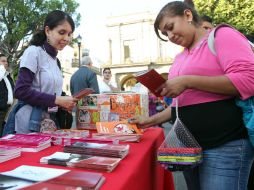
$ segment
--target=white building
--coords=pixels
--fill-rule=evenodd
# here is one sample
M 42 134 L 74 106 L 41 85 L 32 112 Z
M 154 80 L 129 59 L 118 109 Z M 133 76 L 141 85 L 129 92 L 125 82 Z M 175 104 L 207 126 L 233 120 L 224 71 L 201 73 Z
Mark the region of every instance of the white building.
M 101 67 L 110 67 L 113 75 L 113 80 L 117 81 L 118 87 L 122 89 L 129 90 L 136 82 L 135 77 L 134 79 L 133 74 L 139 71 L 155 68 L 159 73 L 166 77 L 170 66 L 174 57 L 181 49 L 180 47 L 173 44 L 169 42 L 164 42 L 159 39 L 155 34 L 153 25 L 156 15 L 149 12 L 143 12 L 139 13 L 135 13 L 126 15 L 109 17 L 107 25 L 108 31 L 109 55 L 109 61 Z

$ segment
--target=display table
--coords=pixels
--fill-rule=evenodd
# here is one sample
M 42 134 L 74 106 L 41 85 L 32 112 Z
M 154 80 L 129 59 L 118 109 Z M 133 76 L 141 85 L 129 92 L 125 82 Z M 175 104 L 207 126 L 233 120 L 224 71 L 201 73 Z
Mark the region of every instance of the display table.
M 142 137 L 141 142 L 137 143 L 130 143 L 130 151 L 126 158 L 123 159 L 115 169 L 110 173 L 102 173 L 106 178 L 105 182 L 101 188 L 101 190 L 174 190 L 173 178 L 171 173 L 163 169 L 156 161 L 156 151 L 159 146 L 164 140 L 164 134 L 162 128 L 148 128 Z M 83 169 L 71 168 L 67 168 L 62 166 L 46 165 L 40 164 L 39 161 L 41 157 L 50 155 L 57 151 L 63 151 L 63 147 L 59 146 L 53 146 L 49 148 L 37 153 L 22 153 L 21 157 L 5 162 L 0 164 L 0 172 L 12 170 L 21 165 L 43 166 L 46 167 L 58 168 L 76 170 L 81 170 Z

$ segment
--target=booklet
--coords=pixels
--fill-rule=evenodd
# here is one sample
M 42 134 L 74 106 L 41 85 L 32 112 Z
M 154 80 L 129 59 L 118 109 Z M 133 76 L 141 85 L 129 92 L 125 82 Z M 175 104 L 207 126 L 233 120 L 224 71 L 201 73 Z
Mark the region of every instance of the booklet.
M 119 121 L 103 122 L 96 122 L 96 128 L 98 133 L 102 133 L 119 134 L 142 134 L 141 130 L 138 128 L 136 124 L 132 124 L 130 123 L 126 120 L 121 120 L 123 121 Z
M 86 88 L 73 95 L 73 97 L 78 98 L 76 99 L 80 99 L 94 92 L 95 91 L 91 88 Z
M 162 90 L 157 90 L 162 84 L 166 82 L 166 80 L 157 72 L 153 69 L 149 70 L 147 70 L 136 73 L 135 76 L 138 82 L 142 83 L 145 87 L 146 86 L 155 96 L 160 97 L 162 96 L 160 94 Z
M 71 171 L 62 175 L 49 180 L 38 183 L 35 184 L 21 189 L 24 190 L 39 190 L 37 189 L 46 190 L 93 190 L 97 190 L 101 187 L 105 180 L 105 177 L 100 173 L 87 172 L 79 171 Z

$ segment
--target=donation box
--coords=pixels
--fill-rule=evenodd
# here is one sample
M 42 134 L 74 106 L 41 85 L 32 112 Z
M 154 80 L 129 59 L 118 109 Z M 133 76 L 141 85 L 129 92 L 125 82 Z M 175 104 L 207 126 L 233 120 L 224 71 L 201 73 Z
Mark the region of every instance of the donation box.
M 113 93 L 111 94 L 91 94 L 81 99 L 78 103 L 76 115 L 76 119 L 77 129 L 96 129 L 96 122 L 109 121 L 118 121 L 125 120 L 137 115 L 148 115 L 148 94 L 128 93 Z

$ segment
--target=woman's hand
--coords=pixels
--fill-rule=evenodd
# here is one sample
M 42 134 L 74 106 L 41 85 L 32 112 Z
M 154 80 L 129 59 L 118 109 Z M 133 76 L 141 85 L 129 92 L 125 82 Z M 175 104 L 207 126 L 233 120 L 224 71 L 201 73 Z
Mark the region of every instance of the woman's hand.
M 56 96 L 55 103 L 55 104 L 64 108 L 69 111 L 73 109 L 76 106 L 78 99 L 71 96 Z
M 137 124 L 137 127 L 140 128 L 146 128 L 150 126 L 149 123 L 149 117 L 145 116 L 135 116 L 127 121 L 132 124 Z
M 161 96 L 165 96 L 174 98 L 181 94 L 182 92 L 188 88 L 188 76 L 180 76 L 172 79 L 167 80 L 164 84 L 159 87 L 158 90 L 162 89 Z
M 170 106 L 168 107 L 162 111 L 156 114 L 149 117 L 150 116 L 146 116 L 140 115 L 142 116 L 136 116 L 128 120 L 129 123 L 137 124 L 138 128 L 147 128 L 152 126 L 156 126 L 157 125 L 165 122 L 169 120 L 170 120 L 171 116 L 171 108 Z

